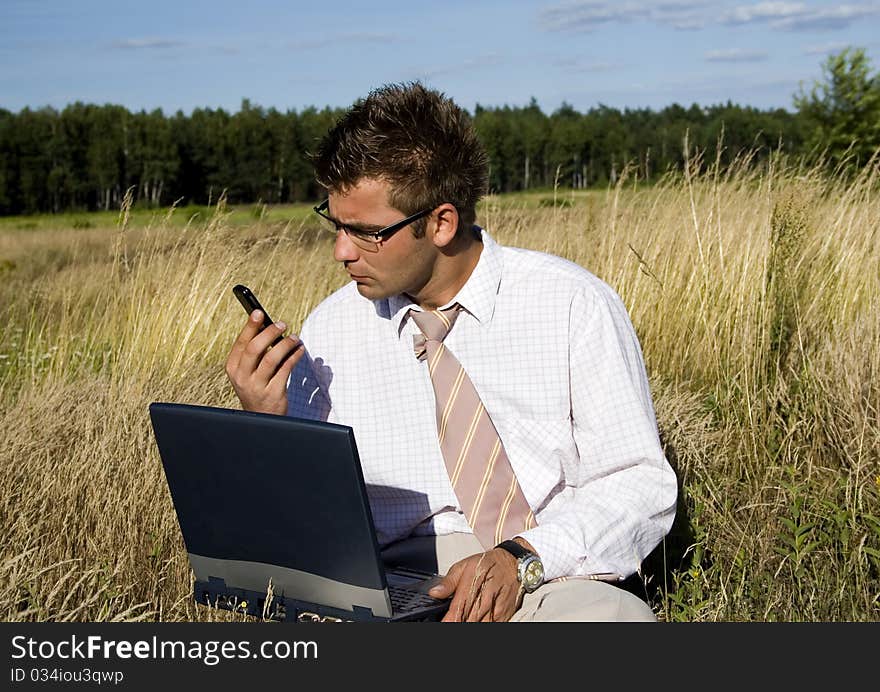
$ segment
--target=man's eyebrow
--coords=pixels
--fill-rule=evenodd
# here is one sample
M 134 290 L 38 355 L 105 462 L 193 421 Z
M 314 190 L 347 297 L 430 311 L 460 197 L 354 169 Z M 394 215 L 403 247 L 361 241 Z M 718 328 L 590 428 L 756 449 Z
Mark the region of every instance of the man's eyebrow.
M 364 223 L 359 222 L 350 223 L 342 224 L 346 227 L 356 230 L 368 232 L 380 230 L 385 227 L 381 225 Z
M 327 216 L 336 226 L 348 228 L 353 230 L 367 232 L 380 230 L 386 226 L 355 221 L 351 222 L 344 222 L 327 213 Z

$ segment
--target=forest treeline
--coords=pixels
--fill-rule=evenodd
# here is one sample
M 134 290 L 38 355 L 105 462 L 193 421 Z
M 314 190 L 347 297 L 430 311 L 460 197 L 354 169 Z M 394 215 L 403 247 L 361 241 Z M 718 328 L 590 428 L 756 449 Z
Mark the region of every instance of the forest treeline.
M 230 203 L 284 203 L 315 200 L 322 194 L 313 180 L 309 152 L 343 110 L 310 108 L 282 112 L 243 101 L 237 112 L 206 108 L 166 115 L 162 110 L 131 112 L 122 106 L 74 103 L 61 110 L 27 108 L 15 113 L 0 108 L 0 215 L 117 208 L 130 187 L 137 205 L 209 204 L 225 193 Z M 615 183 L 624 168 L 647 182 L 684 165 L 686 133 L 689 147 L 718 157 L 723 165 L 747 150 L 756 163 L 778 150 L 791 154 L 817 152 L 833 144 L 832 160 L 839 160 L 855 139 L 861 147 L 862 164 L 880 142 L 880 81 L 871 71 L 863 50 L 848 49 L 826 61 L 823 81 L 794 97 L 796 111 L 764 110 L 728 103 L 709 107 L 672 105 L 661 110 L 596 107 L 581 113 L 566 103 L 548 115 L 533 100 L 526 107 L 476 107 L 472 118 L 491 159 L 491 189 L 500 192 L 556 186 L 581 188 Z
M 182 203 L 211 203 L 225 190 L 229 203 L 282 203 L 316 199 L 321 194 L 314 181 L 308 154 L 342 110 L 312 108 L 286 112 L 258 107 L 245 100 L 236 114 L 220 109 L 195 109 L 189 116 L 180 112 L 166 117 L 161 110 L 130 112 L 122 106 L 75 103 L 59 111 L 49 108 L 12 113 L 0 110 L 0 214 L 117 208 L 126 190 L 131 186 L 139 204 L 162 206 L 180 199 Z M 712 147 L 723 131 L 727 153 L 756 146 L 760 156 L 781 145 L 787 151 L 798 151 L 803 141 L 797 116 L 784 110 L 762 111 L 730 104 L 710 108 L 670 106 L 658 112 L 599 107 L 582 114 L 566 104 L 548 116 L 533 102 L 525 107 L 476 108 L 472 116 L 491 160 L 491 188 L 500 192 L 550 186 L 583 187 L 613 182 L 628 161 L 637 167 L 640 177 L 650 179 L 681 165 L 685 132 L 695 147 Z

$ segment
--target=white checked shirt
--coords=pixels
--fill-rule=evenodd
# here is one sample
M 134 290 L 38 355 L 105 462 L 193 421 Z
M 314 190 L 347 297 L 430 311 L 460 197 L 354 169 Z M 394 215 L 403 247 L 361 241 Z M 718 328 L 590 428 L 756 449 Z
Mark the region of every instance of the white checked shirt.
M 519 534 L 531 543 L 543 560 L 547 580 L 562 576 L 596 576 L 610 580 L 629 576 L 668 531 L 674 517 L 677 481 L 663 454 L 639 343 L 621 300 L 609 286 L 578 265 L 552 255 L 497 245 L 484 230 L 481 257 L 469 280 L 447 306 L 459 302 L 464 309 L 444 342 L 468 373 L 497 430 L 538 526 Z M 455 497 L 438 442 L 434 394 L 426 363 L 413 356 L 413 337 L 419 330 L 406 313 L 415 306 L 405 295 L 374 301 L 361 297 L 353 281 L 326 298 L 308 317 L 299 332 L 308 352 L 292 373 L 288 387 L 288 415 L 340 423 L 353 427 L 380 545 L 410 536 L 471 531 Z

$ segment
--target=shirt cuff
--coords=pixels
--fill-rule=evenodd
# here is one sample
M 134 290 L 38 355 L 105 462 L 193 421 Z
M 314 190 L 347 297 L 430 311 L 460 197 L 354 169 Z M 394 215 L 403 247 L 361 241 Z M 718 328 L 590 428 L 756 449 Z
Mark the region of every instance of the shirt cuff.
M 542 525 L 518 534 L 532 545 L 540 558 L 544 569 L 544 577 L 545 581 L 564 576 L 570 576 L 579 574 L 582 560 L 578 558 L 575 546 L 571 546 L 570 550 L 560 550 L 560 546 L 568 542 L 563 531 L 550 525 Z

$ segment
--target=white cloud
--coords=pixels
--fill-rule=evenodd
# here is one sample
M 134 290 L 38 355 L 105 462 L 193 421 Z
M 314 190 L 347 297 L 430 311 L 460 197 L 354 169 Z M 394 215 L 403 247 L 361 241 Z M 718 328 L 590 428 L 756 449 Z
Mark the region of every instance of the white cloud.
M 855 21 L 880 14 L 880 4 L 875 3 L 855 5 L 842 5 L 838 7 L 814 11 L 800 15 L 787 17 L 771 23 L 772 27 L 790 30 L 834 30 L 847 28 Z
M 803 30 L 834 30 L 847 28 L 855 20 L 880 14 L 880 2 L 873 2 L 850 4 L 827 8 L 815 8 L 800 2 L 763 2 L 751 5 L 741 5 L 725 13 L 721 18 L 722 23 L 732 25 L 755 23 L 767 23 L 771 28 L 794 31 Z
M 807 6 L 801 2 L 762 2 L 757 4 L 739 6 L 729 11 L 722 16 L 722 23 L 731 24 L 742 24 L 771 19 L 789 18 L 803 15 L 808 12 Z
M 710 62 L 758 62 L 766 60 L 768 56 L 767 52 L 755 51 L 750 51 L 739 49 L 728 49 L 726 50 L 718 50 L 708 51 L 705 55 L 705 59 Z
M 824 55 L 841 51 L 849 46 L 849 44 L 842 42 L 832 42 L 819 45 L 814 45 L 806 46 L 803 51 L 803 54 L 808 55 Z
M 600 1 L 585 0 L 581 2 L 548 8 L 541 12 L 540 19 L 545 28 L 554 31 L 561 30 L 590 31 L 597 26 L 605 23 L 617 21 L 627 21 L 633 16 L 638 14 L 639 8 L 633 6 L 639 3 L 622 3 L 615 5 Z
M 567 72 L 574 73 L 594 73 L 609 72 L 622 69 L 626 66 L 621 63 L 603 61 L 585 61 L 574 58 L 564 58 L 555 61 L 554 64 Z
M 772 29 L 792 31 L 811 30 L 843 30 L 859 19 L 880 15 L 880 0 L 821 7 L 803 2 L 783 0 L 743 4 L 724 10 L 724 3 L 719 0 L 668 0 L 664 2 L 651 2 L 644 0 L 623 0 L 619 2 L 604 0 L 582 0 L 545 8 L 539 15 L 539 24 L 548 31 L 591 32 L 606 24 L 617 23 L 648 22 L 684 30 L 700 29 L 710 24 L 733 25 L 763 24 Z
M 330 46 L 344 50 L 352 44 L 388 44 L 400 42 L 400 37 L 394 34 L 357 32 L 289 42 L 287 47 L 297 50 L 311 50 L 323 48 Z
M 440 77 L 454 74 L 469 73 L 475 70 L 502 64 L 504 60 L 501 55 L 494 53 L 490 53 L 472 57 L 458 63 L 432 68 L 411 71 L 415 78 L 427 81 Z
M 135 39 L 124 39 L 113 42 L 113 47 L 120 49 L 161 49 L 179 47 L 186 45 L 182 41 L 158 38 L 139 38 Z
M 710 3 L 705 0 L 668 0 L 664 2 L 650 2 L 642 0 L 632 0 L 620 2 L 609 2 L 605 0 L 581 0 L 581 1 L 547 8 L 540 13 L 539 20 L 545 29 L 552 31 L 564 31 L 589 32 L 604 24 L 613 23 L 625 23 L 637 21 L 649 21 L 672 26 L 679 29 L 695 29 L 703 27 L 708 16 L 705 11 Z

